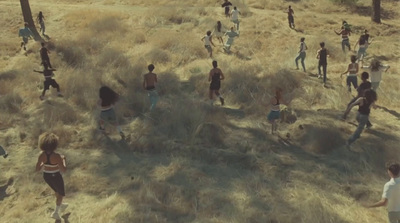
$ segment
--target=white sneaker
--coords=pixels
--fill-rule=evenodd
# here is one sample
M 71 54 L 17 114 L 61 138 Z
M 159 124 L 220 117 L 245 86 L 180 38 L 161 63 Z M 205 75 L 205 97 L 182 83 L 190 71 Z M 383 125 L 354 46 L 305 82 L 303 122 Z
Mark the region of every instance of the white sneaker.
M 60 212 L 64 212 L 68 206 L 68 203 L 62 203 L 60 206 Z
M 59 216 L 58 212 L 53 212 L 50 217 L 53 218 L 57 220 L 61 220 L 60 216 Z

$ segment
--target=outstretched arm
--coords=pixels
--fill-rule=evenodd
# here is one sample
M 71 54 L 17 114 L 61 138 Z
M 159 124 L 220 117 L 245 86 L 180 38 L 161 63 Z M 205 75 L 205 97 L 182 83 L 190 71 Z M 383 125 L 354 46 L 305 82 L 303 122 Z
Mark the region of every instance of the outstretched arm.
M 361 104 L 364 98 L 360 97 L 362 98 L 358 98 L 356 101 L 349 105 L 347 109 L 344 114 L 344 118 L 346 118 L 348 114 L 354 106 Z
M 33 72 L 41 73 L 45 73 L 43 71 L 33 70 Z
M 335 29 L 334 32 L 338 35 L 342 34 L 340 33 L 342 32 L 337 32 Z

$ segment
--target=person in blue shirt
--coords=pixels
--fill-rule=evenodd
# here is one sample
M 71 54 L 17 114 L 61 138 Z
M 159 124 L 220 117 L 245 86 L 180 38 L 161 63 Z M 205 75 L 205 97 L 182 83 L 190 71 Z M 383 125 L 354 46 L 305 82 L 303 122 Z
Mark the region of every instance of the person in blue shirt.
M 22 37 L 21 48 L 22 46 L 25 51 L 26 51 L 26 44 L 28 43 L 28 39 L 33 37 L 34 36 L 31 30 L 29 29 L 28 24 L 29 23 L 25 23 L 24 26 L 24 28 L 21 28 L 19 31 L 19 37 Z

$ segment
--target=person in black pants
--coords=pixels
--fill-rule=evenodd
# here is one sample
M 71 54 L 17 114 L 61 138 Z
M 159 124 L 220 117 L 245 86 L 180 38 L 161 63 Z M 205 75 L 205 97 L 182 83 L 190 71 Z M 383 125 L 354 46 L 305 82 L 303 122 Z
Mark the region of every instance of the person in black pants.
M 323 70 L 323 86 L 326 87 L 327 71 L 327 57 L 329 56 L 329 52 L 328 51 L 325 47 L 325 43 L 323 42 L 320 43 L 321 49 L 318 50 L 316 58 L 319 60 L 318 69 L 318 78 L 322 78 L 321 71 L 321 66 Z
M 229 14 L 230 10 L 230 6 L 232 6 L 232 4 L 233 3 L 229 2 L 229 0 L 225 0 L 225 1 L 222 5 L 222 7 L 225 7 L 225 13 L 226 17 L 230 17 L 230 12 Z
M 221 80 L 225 79 L 221 69 L 218 68 L 217 60 L 212 62 L 213 67 L 214 68 L 210 70 L 208 81 L 210 82 L 210 87 L 209 96 L 211 104 L 213 104 L 213 95 L 215 94 L 220 99 L 221 105 L 224 105 L 224 99 L 220 93 L 219 94 L 219 90 L 221 85 Z
M 50 62 L 49 56 L 48 54 L 50 53 L 48 49 L 45 47 L 45 43 L 43 42 L 42 41 L 41 46 L 42 46 L 40 50 L 40 55 L 42 62 L 42 64 L 46 63 L 50 69 L 51 67 L 52 69 L 52 66 Z

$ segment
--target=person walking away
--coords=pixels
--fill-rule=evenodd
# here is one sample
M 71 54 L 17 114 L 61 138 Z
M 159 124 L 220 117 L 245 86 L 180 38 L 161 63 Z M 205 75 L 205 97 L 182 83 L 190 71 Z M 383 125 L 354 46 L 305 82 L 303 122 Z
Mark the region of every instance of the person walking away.
M 226 32 L 225 35 L 229 37 L 228 38 L 224 46 L 224 50 L 228 53 L 230 52 L 230 49 L 234 41 L 234 38 L 239 36 L 239 34 L 238 33 L 234 31 L 234 27 L 231 27 L 230 31 Z
M 229 0 L 225 0 L 225 1 L 222 5 L 223 8 L 224 6 L 225 10 L 225 15 L 226 17 L 230 17 L 230 6 L 232 6 L 232 4 L 233 3 L 229 2 Z
M 211 31 L 207 31 L 206 35 L 200 40 L 203 41 L 204 39 L 204 43 L 205 47 L 207 50 L 211 58 L 212 56 L 212 50 L 211 43 L 215 48 L 215 45 L 212 40 L 212 38 Z
M 304 61 L 306 57 L 306 50 L 308 49 L 306 44 L 305 41 L 304 43 L 305 39 L 303 36 L 300 40 L 300 45 L 299 50 L 298 54 L 299 53 L 295 60 L 296 65 L 296 69 L 299 69 L 298 64 L 298 60 L 301 59 L 301 63 L 303 68 L 303 71 L 306 72 Z
M 61 220 L 59 213 L 64 211 L 68 206 L 68 204 L 62 202 L 65 196 L 65 192 L 64 181 L 61 172 L 65 173 L 67 169 L 66 164 L 66 157 L 55 152 L 58 146 L 59 137 L 53 133 L 46 132 L 39 135 L 39 147 L 41 151 L 36 164 L 36 171 L 43 171 L 43 177 L 45 181 L 51 188 L 55 192 L 56 202 L 56 206 L 54 212 L 51 213 L 50 217 L 59 220 Z
M 345 47 L 347 46 L 349 51 L 351 51 L 351 48 L 349 40 L 350 31 L 347 30 L 343 27 L 345 26 L 342 26 L 340 32 L 337 32 L 335 29 L 334 31 L 337 35 L 341 35 L 342 39 L 341 46 L 342 44 L 342 51 L 345 52 Z
M 289 26 L 291 29 L 295 29 L 294 18 L 294 11 L 291 7 L 290 5 L 289 5 L 287 13 L 288 13 L 288 18 Z
M 357 90 L 358 86 L 357 74 L 359 70 L 359 66 L 356 62 L 357 59 L 355 55 L 352 55 L 351 58 L 351 62 L 348 66 L 347 70 L 340 75 L 341 79 L 344 74 L 347 74 L 346 83 L 347 87 L 349 92 L 351 92 L 351 83 L 353 86 L 355 90 L 356 88 Z
M 45 43 L 43 42 L 42 41 L 41 46 L 42 46 L 40 50 L 40 55 L 42 62 L 42 64 L 46 63 L 49 67 L 50 68 L 52 68 L 52 66 L 50 62 L 49 55 L 47 55 L 51 52 L 45 47 Z
M 346 118 L 348 114 L 354 106 L 358 105 L 359 106 L 358 113 L 356 119 L 358 121 L 358 125 L 356 130 L 355 131 L 351 137 L 347 140 L 346 145 L 349 146 L 355 141 L 359 138 L 366 125 L 369 120 L 369 118 L 371 107 L 372 107 L 376 108 L 375 103 L 377 100 L 377 95 L 375 91 L 371 89 L 369 89 L 364 91 L 364 96 L 359 98 L 353 103 L 349 105 L 344 115 L 344 119 Z
M 389 65 L 382 65 L 380 61 L 376 59 L 375 59 L 371 61 L 370 66 L 364 66 L 361 68 L 369 70 L 371 83 L 372 87 L 373 90 L 376 91 L 378 90 L 380 83 L 382 79 L 382 73 L 383 71 L 387 72 L 390 67 Z
M 155 86 L 158 80 L 157 79 L 157 74 L 153 73 L 153 71 L 155 68 L 156 67 L 152 64 L 151 64 L 147 66 L 149 71 L 148 73 L 144 75 L 143 88 L 147 91 L 149 99 L 150 99 L 151 106 L 150 107 L 150 111 L 153 111 L 158 101 L 158 93 Z
M 322 78 L 321 72 L 321 68 L 322 66 L 323 74 L 323 86 L 326 87 L 327 73 L 327 57 L 329 57 L 329 53 L 327 49 L 325 47 L 325 43 L 321 41 L 320 46 L 321 47 L 317 52 L 317 56 L 315 57 L 319 60 L 318 65 L 318 78 Z
M 41 100 L 44 100 L 45 94 L 48 89 L 49 91 L 49 87 L 52 86 L 52 87 L 57 89 L 57 95 L 60 97 L 64 96 L 61 93 L 59 84 L 53 79 L 52 78 L 54 75 L 53 71 L 55 71 L 55 69 L 49 69 L 48 64 L 45 62 L 43 62 L 43 64 L 44 70 L 42 71 L 33 70 L 34 72 L 41 73 L 44 75 L 45 79 L 44 84 L 44 88 L 40 97 Z
M 271 134 L 275 134 L 277 130 L 277 122 L 280 118 L 280 103 L 281 105 L 283 101 L 282 98 L 282 89 L 278 87 L 275 91 L 275 96 L 270 100 L 271 108 L 271 109 L 268 115 L 267 114 L 267 119 L 271 124 Z
M 364 38 L 366 42 L 365 43 L 365 51 L 363 57 L 367 56 L 366 55 L 366 50 L 368 49 L 369 45 L 371 45 L 373 41 L 373 40 L 368 33 L 368 30 L 364 30 Z
M 217 24 L 215 25 L 213 33 L 210 35 L 217 38 L 222 45 L 223 43 L 223 38 L 222 38 L 224 34 L 222 25 L 220 21 L 217 21 Z
M 357 54 L 357 59 L 358 63 L 360 60 L 362 63 L 367 47 L 367 42 L 364 35 L 361 35 L 357 42 L 356 43 L 354 47 L 354 51 L 355 50 L 358 43 L 359 47 Z
M 239 23 L 240 23 L 239 19 L 239 15 L 241 15 L 241 13 L 237 8 L 235 5 L 234 8 L 231 13 L 231 18 L 233 23 L 237 25 L 236 31 L 237 30 L 239 33 Z
M 213 104 L 213 97 L 214 93 L 220 100 L 221 104 L 222 107 L 224 104 L 224 99 L 220 93 L 219 91 L 221 86 L 221 80 L 224 80 L 225 78 L 223 73 L 221 69 L 217 67 L 219 66 L 218 65 L 217 61 L 214 60 L 212 63 L 213 67 L 214 68 L 210 70 L 208 80 L 210 83 L 209 97 L 211 105 Z
M 389 223 L 400 223 L 400 163 L 393 161 L 388 161 L 386 165 L 387 172 L 390 178 L 390 179 L 384 186 L 381 200 L 373 204 L 363 205 L 367 208 L 372 208 L 386 206 L 387 211 L 388 213 L 388 217 Z
M 117 117 L 114 108 L 116 103 L 119 99 L 119 94 L 118 94 L 110 88 L 106 86 L 102 86 L 99 90 L 99 98 L 98 103 L 97 103 L 100 108 L 101 112 L 100 113 L 99 126 L 99 130 L 104 131 L 105 131 L 105 124 L 106 122 L 115 126 L 120 135 L 123 141 L 125 139 L 125 135 L 119 125 Z
M 37 17 L 37 21 L 40 25 L 40 30 L 42 33 L 42 35 L 45 35 L 45 28 L 44 17 L 42 11 L 40 11 Z
M 19 31 L 19 37 L 22 37 L 21 48 L 22 46 L 25 51 L 26 51 L 26 46 L 28 42 L 29 37 L 31 40 L 33 36 L 34 36 L 32 32 L 28 27 L 28 23 L 24 23 L 24 28 L 21 28 Z

